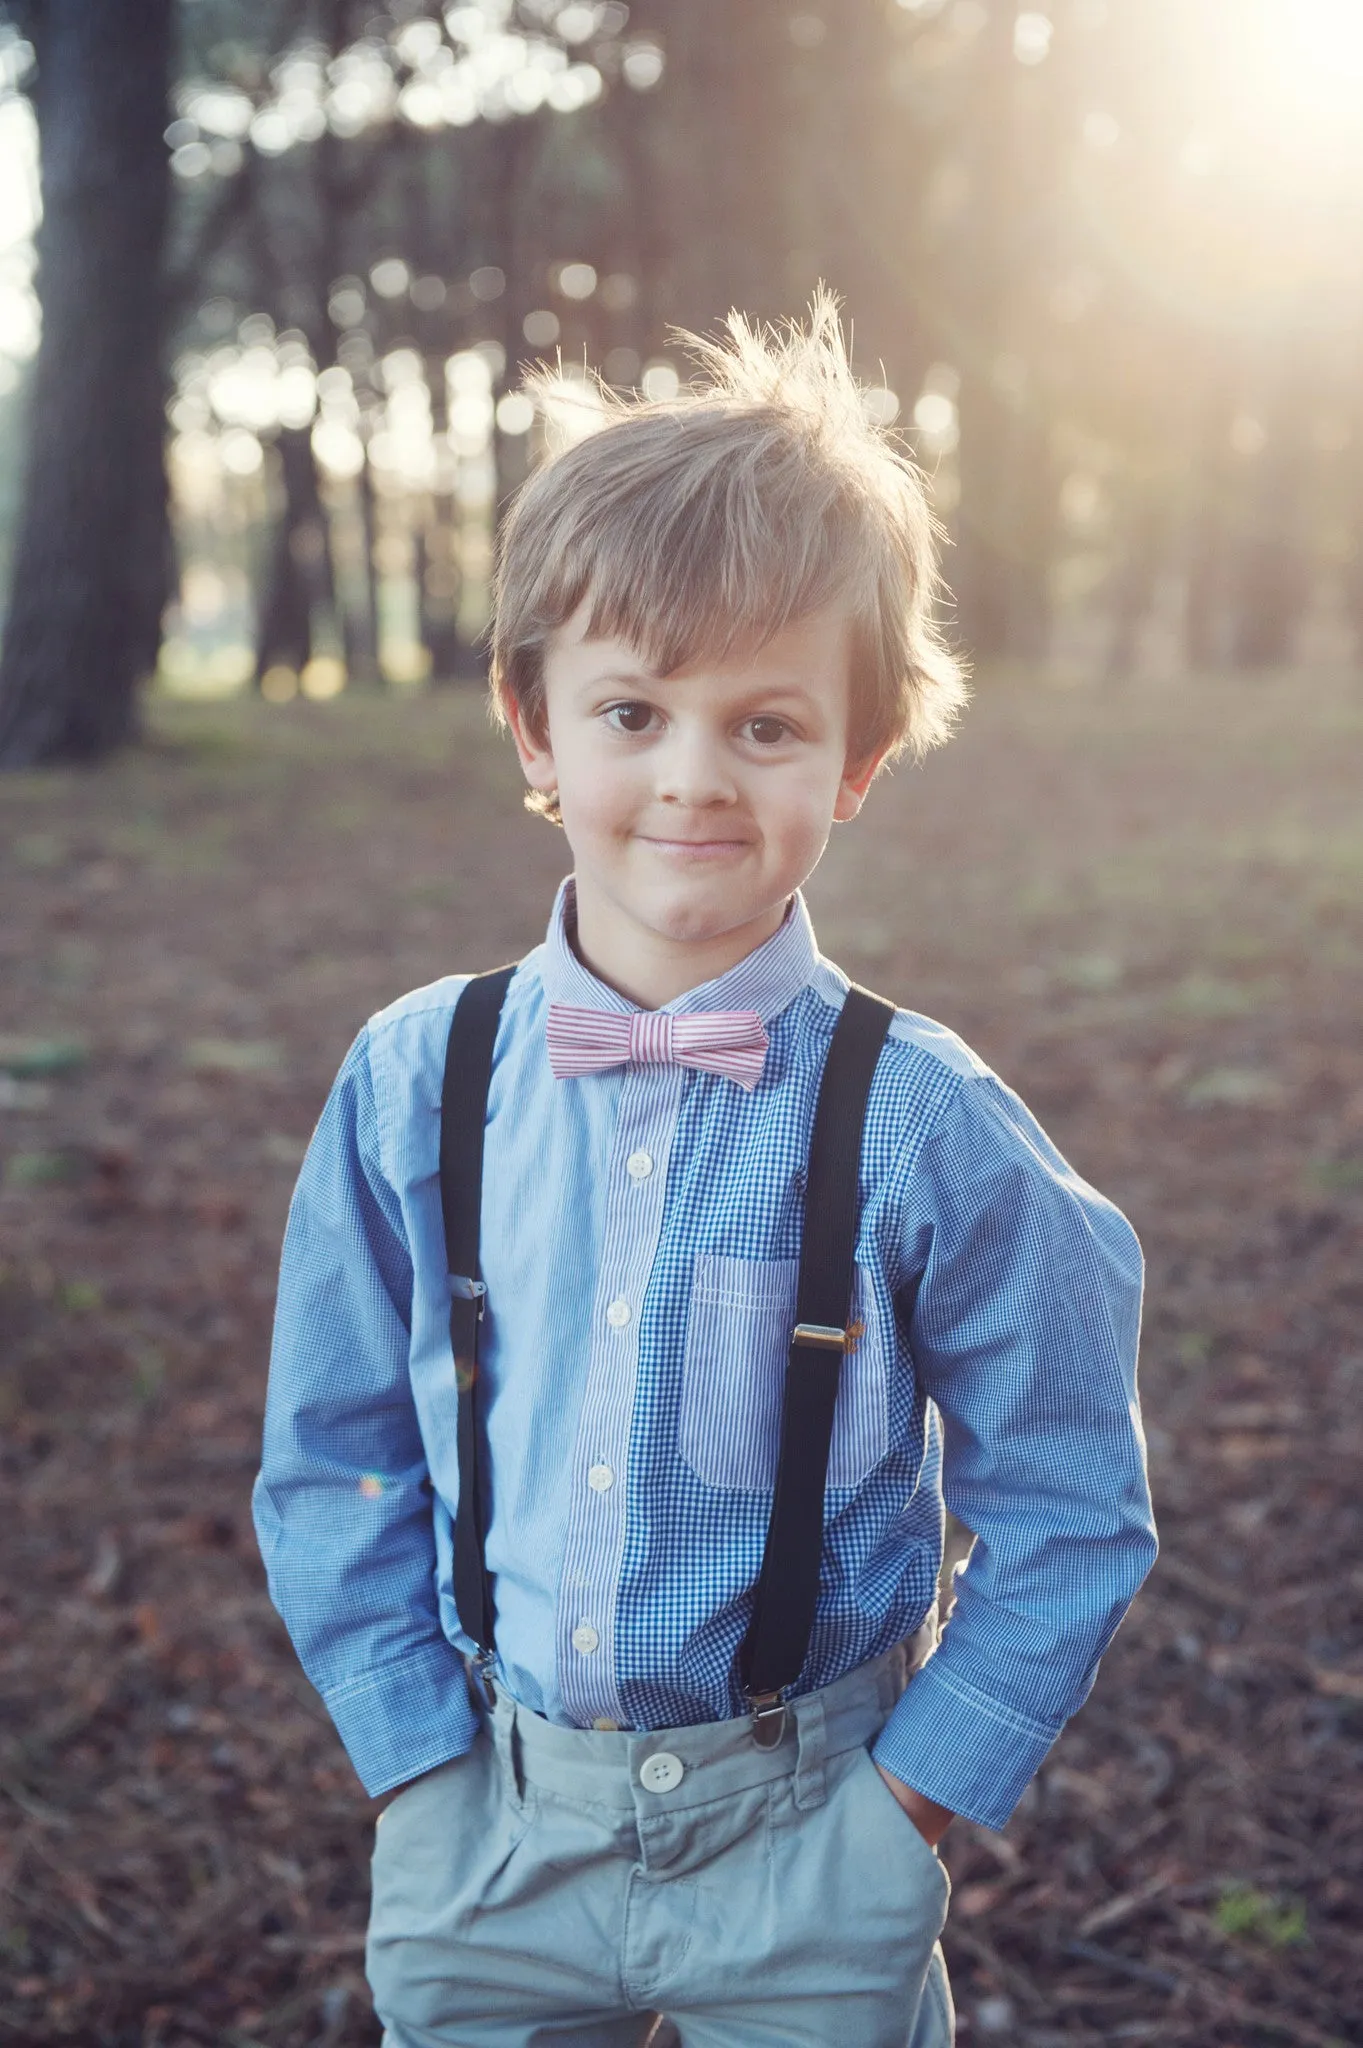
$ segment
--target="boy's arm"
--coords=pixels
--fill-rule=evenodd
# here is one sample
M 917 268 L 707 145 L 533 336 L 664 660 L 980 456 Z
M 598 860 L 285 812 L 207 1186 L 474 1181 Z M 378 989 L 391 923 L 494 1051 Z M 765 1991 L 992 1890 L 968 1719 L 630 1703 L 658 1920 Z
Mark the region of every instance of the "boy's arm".
M 967 1081 L 914 1168 L 919 1201 L 904 1253 L 920 1274 L 909 1336 L 919 1380 L 943 1415 L 945 1501 L 977 1538 L 940 1646 L 910 1685 L 874 1747 L 881 1768 L 940 1806 L 1001 1828 L 1068 1717 L 1085 1700 L 1103 1652 L 1156 1553 L 1135 1385 L 1141 1278 L 1140 1248 L 1124 1218 L 1069 1168 L 1022 1105 L 990 1075 Z
M 468 1749 L 476 1730 L 461 1658 L 441 1630 L 437 1611 L 431 1489 L 408 1373 L 413 1272 L 400 1206 L 381 1166 L 367 1031 L 356 1042 L 342 1067 L 309 1148 L 291 1206 L 283 1251 L 267 1402 L 262 1465 L 252 1505 L 272 1597 L 370 1795 L 395 1787 Z

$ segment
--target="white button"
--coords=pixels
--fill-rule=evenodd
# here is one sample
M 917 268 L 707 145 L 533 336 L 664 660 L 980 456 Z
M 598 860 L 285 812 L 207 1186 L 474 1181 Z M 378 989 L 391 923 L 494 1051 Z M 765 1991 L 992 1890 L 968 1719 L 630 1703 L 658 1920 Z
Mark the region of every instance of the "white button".
M 661 1794 L 669 1792 L 680 1784 L 684 1775 L 684 1766 L 678 1757 L 668 1752 L 657 1752 L 646 1758 L 640 1767 L 640 1784 L 653 1793 Z
M 615 1476 L 613 1470 L 608 1464 L 598 1463 L 591 1467 L 587 1475 L 588 1484 L 591 1489 L 599 1493 L 603 1493 L 612 1487 Z
M 612 1328 L 622 1329 L 630 1322 L 631 1311 L 628 1302 L 622 1298 L 616 1298 L 606 1308 L 606 1319 Z
M 642 1181 L 652 1173 L 654 1164 L 653 1158 L 646 1150 L 640 1149 L 631 1154 L 626 1163 L 628 1173 L 635 1181 Z
M 599 1634 L 591 1622 L 584 1621 L 576 1626 L 572 1633 L 571 1642 L 576 1651 L 585 1655 L 595 1652 L 599 1644 Z
M 606 1717 L 599 1717 L 593 1721 L 592 1728 L 598 1732 L 619 1732 L 621 1726 L 616 1720 Z

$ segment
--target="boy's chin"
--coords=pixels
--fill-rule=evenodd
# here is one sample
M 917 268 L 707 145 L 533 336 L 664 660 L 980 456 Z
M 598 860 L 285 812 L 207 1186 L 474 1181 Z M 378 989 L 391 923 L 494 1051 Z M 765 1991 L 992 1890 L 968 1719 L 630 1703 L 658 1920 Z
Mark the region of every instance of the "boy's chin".
M 716 890 L 711 901 L 660 901 L 650 904 L 641 920 L 663 941 L 690 949 L 717 943 L 748 930 L 779 922 L 786 899 L 775 905 L 736 903 L 732 891 Z

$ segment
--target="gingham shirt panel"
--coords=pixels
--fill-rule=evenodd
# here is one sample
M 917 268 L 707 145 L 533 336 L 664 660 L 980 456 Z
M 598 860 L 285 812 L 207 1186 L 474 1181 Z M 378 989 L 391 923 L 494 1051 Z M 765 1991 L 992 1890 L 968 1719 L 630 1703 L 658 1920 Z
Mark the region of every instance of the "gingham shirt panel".
M 565 893 L 545 941 L 514 976 L 500 1028 L 489 1108 L 482 1226 L 489 1309 L 480 1358 L 493 1483 L 489 1543 L 502 1681 L 528 1706 L 563 1724 L 666 1728 L 740 1713 L 735 1664 L 765 1539 L 814 1100 L 846 980 L 817 954 L 802 902 L 767 946 L 672 1008 L 758 1008 L 772 1041 L 752 1095 L 720 1076 L 653 1065 L 553 1081 L 543 1039 L 550 1000 L 628 1007 L 575 960 Z M 856 1312 L 865 1325 L 839 1396 L 819 1607 L 799 1691 L 828 1683 L 916 1628 L 937 1590 L 945 1496 L 979 1538 L 941 1647 L 898 1706 L 876 1750 L 889 1769 L 956 1810 L 998 1826 L 1091 1682 L 1098 1657 L 1154 1553 L 1134 1383 L 1140 1257 L 1126 1222 L 1066 1165 L 1019 1103 L 944 1027 L 901 1011 L 881 1056 L 869 1102 L 861 1166 Z M 305 1164 L 286 1239 L 258 1513 L 275 1598 L 370 1790 L 398 1782 L 472 1740 L 450 1576 L 458 1457 L 437 1170 L 443 1048 L 461 979 L 408 996 L 373 1021 L 344 1067 Z

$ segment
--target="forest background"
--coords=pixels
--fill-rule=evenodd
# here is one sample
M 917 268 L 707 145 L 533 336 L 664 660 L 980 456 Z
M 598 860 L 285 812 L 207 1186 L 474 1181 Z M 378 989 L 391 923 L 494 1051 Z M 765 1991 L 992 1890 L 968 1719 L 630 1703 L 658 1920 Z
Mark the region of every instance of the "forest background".
M 6 244 L 0 259 L 0 384 L 6 385 L 2 573 L 11 591 L 0 680 L 0 761 L 96 753 L 131 730 L 135 688 L 155 669 L 167 688 L 201 696 L 257 684 L 271 701 L 377 682 L 403 688 L 476 671 L 497 511 L 548 437 L 591 427 L 590 373 L 662 393 L 684 372 L 668 324 L 710 327 L 733 304 L 763 319 L 790 314 L 824 278 L 844 296 L 870 405 L 903 430 L 934 481 L 962 637 L 976 658 L 1041 659 L 1077 671 L 1261 666 L 1347 655 L 1363 615 L 1359 438 L 1363 149 L 1349 115 L 1360 71 L 1355 9 L 1269 0 L 1068 0 L 1048 13 L 968 0 L 840 0 L 816 13 L 780 5 L 522 4 L 373 11 L 350 0 L 154 1 L 132 14 L 50 4 L 33 15 L 43 68 L 14 8 L 0 53 Z M 558 354 L 583 395 L 559 420 L 538 419 L 517 386 L 525 360 Z M 33 293 L 39 121 L 45 121 L 44 321 Z M 24 422 L 43 458 L 21 483 Z
M 535 943 L 563 842 L 518 809 L 514 765 L 487 726 L 478 688 L 499 512 L 535 460 L 600 418 L 596 380 L 667 396 L 688 371 L 671 329 L 797 314 L 821 279 L 841 294 L 868 407 L 922 462 L 946 544 L 949 631 L 975 666 L 976 704 L 943 757 L 877 786 L 857 833 L 837 839 L 810 893 L 823 945 L 855 975 L 959 1028 L 1024 1094 L 1071 1157 L 1134 1216 L 1150 1258 L 1143 1378 L 1165 1555 L 1078 1718 L 1005 1835 L 953 1828 L 951 1956 L 963 2042 L 1363 2043 L 1357 1900 L 1363 1892 L 1363 1569 L 1358 1565 L 1363 1207 L 1363 690 L 1363 14 L 1353 0 L 743 0 L 364 0 L 9 0 L 0 10 L 0 1132 L 0 1690 L 0 2039 L 119 2048 L 338 2048 L 374 2039 L 359 1964 L 369 1812 L 268 1608 L 247 1516 L 278 1233 L 299 1154 L 342 1050 L 368 1010 L 452 965 L 491 965 Z M 520 388 L 524 363 L 562 359 L 562 398 L 538 411 Z

